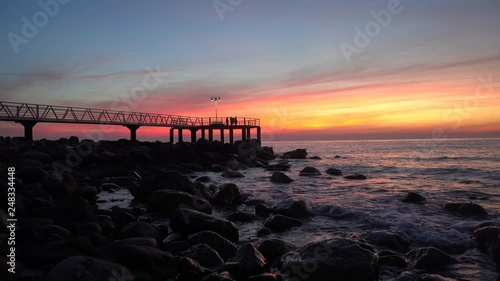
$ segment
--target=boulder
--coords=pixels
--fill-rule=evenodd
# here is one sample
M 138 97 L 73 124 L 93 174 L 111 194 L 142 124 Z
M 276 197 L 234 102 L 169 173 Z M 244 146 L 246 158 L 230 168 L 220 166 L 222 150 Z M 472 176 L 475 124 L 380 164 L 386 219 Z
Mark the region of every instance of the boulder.
M 216 164 L 212 164 L 211 166 L 210 164 L 209 170 L 213 172 L 224 172 L 228 170 L 229 169 L 224 166 Z
M 263 203 L 257 203 L 255 206 L 255 214 L 258 216 L 267 217 L 270 213 L 271 211 L 269 207 Z
M 34 150 L 30 150 L 23 152 L 20 156 L 22 158 L 39 161 L 39 162 L 47 164 L 49 164 L 52 158 L 51 157 L 48 153 L 43 152 Z
M 45 279 L 48 281 L 69 281 L 82 280 L 83 275 L 89 278 L 90 275 L 92 280 L 102 280 L 125 281 L 134 280 L 134 275 L 126 268 L 120 265 L 113 263 L 89 257 L 78 256 L 74 256 L 65 259 L 50 270 Z
M 410 258 L 416 261 L 416 268 L 421 269 L 433 270 L 437 270 L 442 269 L 449 265 L 459 262 L 446 253 L 436 248 L 432 247 L 422 247 L 424 248 L 419 248 L 411 250 L 407 255 Z
M 163 280 L 177 276 L 178 270 L 178 264 L 175 257 L 168 253 L 153 247 L 130 245 L 122 245 L 117 252 L 116 261 L 120 264 L 129 268 L 148 273 L 152 276 L 154 280 Z
M 204 213 L 211 214 L 212 212 L 212 207 L 210 203 L 204 199 L 198 196 L 192 195 L 188 193 L 174 190 L 163 189 L 154 191 L 149 197 L 147 203 L 147 207 L 148 211 L 153 212 L 160 212 L 165 215 L 169 215 L 179 207 L 188 208 L 199 211 Z
M 500 265 L 500 226 L 484 226 L 486 227 L 479 228 L 474 231 L 473 236 L 477 243 L 480 249 L 486 252 L 494 258 L 496 262 Z
M 297 218 L 309 216 L 310 214 L 308 210 L 307 209 L 307 205 L 305 201 L 300 199 L 288 198 L 286 198 L 286 199 L 277 204 L 274 205 L 271 210 L 274 213 L 281 214 L 283 215 Z
M 241 194 L 238 188 L 235 184 L 229 183 L 221 185 L 212 197 L 210 201 L 213 205 L 232 205 L 239 204 L 243 202 L 243 199 Z
M 229 170 L 226 171 L 221 174 L 222 177 L 229 178 L 240 178 L 245 176 L 241 173 L 237 171 Z
M 313 167 L 308 167 L 310 166 L 306 167 L 300 171 L 300 176 L 314 176 L 321 175 L 321 172 L 317 169 Z
M 297 251 L 293 251 L 286 254 L 282 257 L 281 271 L 292 278 L 300 278 L 304 279 L 304 274 L 307 274 L 306 280 L 324 281 L 367 280 L 378 280 L 378 258 L 377 254 L 354 240 L 342 238 L 334 238 L 332 239 L 314 242 L 302 247 Z M 310 268 L 313 263 L 315 266 L 315 270 L 297 272 L 296 268 Z
M 158 242 L 154 238 L 142 237 L 140 238 L 131 238 L 119 240 L 114 241 L 101 247 L 97 248 L 96 253 L 96 257 L 105 260 L 114 260 L 117 255 L 118 250 L 121 246 L 125 245 L 129 245 L 144 246 L 156 248 Z
M 158 238 L 158 231 L 155 227 L 148 223 L 144 222 L 131 222 L 122 229 L 120 233 L 120 237 L 123 239 L 130 238 L 147 237 L 154 238 Z
M 358 234 L 352 236 L 364 240 L 371 244 L 378 246 L 387 248 L 403 252 L 406 252 L 411 244 L 410 238 L 406 234 L 401 232 L 381 231 L 368 231 L 370 232 L 365 232 Z
M 281 239 L 274 238 L 265 240 L 260 243 L 257 248 L 264 256 L 266 260 L 272 263 L 275 259 L 279 258 L 283 255 L 298 248 L 298 246 L 290 242 Z
M 368 178 L 364 175 L 360 174 L 356 174 L 352 175 L 344 176 L 345 179 L 354 180 L 365 180 Z
M 224 262 L 218 253 L 213 248 L 206 244 L 202 243 L 193 246 L 186 250 L 181 253 L 183 256 L 191 258 L 199 262 L 200 265 L 207 267 L 214 267 L 222 265 Z
M 215 232 L 233 242 L 238 242 L 239 238 L 238 230 L 235 224 L 229 221 L 221 219 L 193 210 L 182 208 L 180 208 L 175 211 L 171 217 L 170 225 L 172 230 L 184 234 L 193 234 L 201 231 L 208 230 Z
M 261 273 L 268 272 L 270 268 L 265 258 L 258 249 L 254 247 L 251 243 L 244 243 L 240 248 L 235 255 L 231 260 L 233 262 L 238 263 L 241 275 L 245 276 L 261 274 Z
M 406 197 L 401 201 L 407 203 L 422 204 L 426 201 L 425 197 L 415 192 L 409 192 Z
M 307 153 L 306 149 L 295 149 L 297 150 L 285 152 L 283 155 L 283 158 L 288 159 L 306 159 L 307 155 Z
M 330 168 L 326 170 L 326 173 L 330 175 L 336 176 L 340 176 L 342 175 L 342 171 L 338 169 L 334 168 Z
M 262 274 L 250 276 L 245 279 L 245 281 L 276 281 L 281 280 L 278 275 L 270 273 L 264 273 L 266 274 Z
M 182 281 L 186 281 L 199 280 L 205 275 L 205 271 L 197 261 L 191 258 L 187 257 L 181 257 L 178 262 L 179 266 L 179 276 L 178 280 Z
M 195 181 L 205 183 L 210 181 L 211 180 L 209 176 L 201 176 L 195 179 L 197 180 Z
M 238 250 L 238 246 L 232 242 L 218 234 L 212 231 L 204 231 L 196 233 L 190 236 L 188 240 L 193 245 L 200 244 L 204 244 L 208 245 L 214 249 L 222 258 L 222 259 L 226 261 L 233 257 L 237 250 Z
M 271 165 L 267 165 L 263 167 L 268 171 L 290 171 L 291 166 L 287 164 L 275 164 Z
M 482 206 L 479 205 L 474 203 L 446 203 L 445 205 L 444 203 L 444 208 L 449 211 L 456 213 L 462 216 L 470 217 L 479 216 L 483 216 L 487 215 L 487 213 Z
M 456 281 L 456 279 L 445 277 L 442 276 L 437 274 L 424 274 L 420 277 L 419 281 Z
M 278 214 L 277 214 L 268 219 L 264 222 L 264 226 L 269 229 L 273 231 L 284 231 L 290 228 L 302 225 L 302 221 L 301 221 L 297 219 Z
M 229 221 L 238 222 L 236 221 L 243 222 L 250 222 L 255 220 L 258 219 L 257 215 L 253 214 L 254 213 L 240 212 L 235 212 L 228 216 L 227 218 Z
M 25 166 L 21 168 L 16 170 L 16 176 L 23 180 L 24 185 L 25 184 L 33 184 L 38 183 L 43 184 L 47 181 L 48 177 L 48 176 L 47 172 L 42 169 L 42 168 L 34 166 Z
M 273 173 L 270 179 L 272 181 L 270 182 L 279 183 L 288 183 L 293 182 L 293 179 L 292 179 L 285 174 L 281 172 L 277 171 Z

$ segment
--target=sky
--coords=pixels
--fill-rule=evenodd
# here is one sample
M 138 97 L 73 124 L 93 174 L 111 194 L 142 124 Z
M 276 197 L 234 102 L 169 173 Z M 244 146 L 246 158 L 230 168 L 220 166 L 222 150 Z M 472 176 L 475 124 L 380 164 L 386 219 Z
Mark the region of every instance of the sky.
M 247 0 L 95 1 L 60 0 L 16 1 L 0 1 L 0 100 L 195 116 L 215 116 L 215 107 L 209 97 L 221 96 L 217 116 L 260 117 L 264 141 L 368 139 L 431 138 L 437 134 L 448 137 L 500 137 L 500 0 L 444 0 L 440 1 L 398 0 L 309 0 Z M 34 137 L 55 139 L 72 135 L 82 136 L 97 126 L 39 123 L 34 128 Z M 142 127 L 137 132 L 139 140 L 165 140 L 169 129 Z M 22 136 L 22 126 L 12 122 L 0 122 L 0 136 Z M 128 129 L 120 127 L 104 130 L 106 140 L 129 136 Z

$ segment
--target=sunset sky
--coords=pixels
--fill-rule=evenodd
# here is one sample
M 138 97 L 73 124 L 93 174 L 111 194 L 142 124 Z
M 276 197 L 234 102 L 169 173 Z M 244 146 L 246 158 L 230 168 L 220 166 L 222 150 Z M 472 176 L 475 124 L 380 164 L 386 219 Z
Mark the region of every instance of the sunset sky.
M 409 0 L 344 1 L 322 0 L 235 0 L 109 1 L 41 0 L 47 11 L 36 1 L 0 1 L 0 100 L 100 108 L 196 116 L 215 116 L 215 108 L 209 97 L 220 95 L 219 116 L 260 117 L 265 140 L 309 140 L 416 138 L 431 138 L 434 131 L 439 130 L 451 137 L 500 137 L 500 0 L 445 0 L 441 1 Z M 34 130 L 35 138 L 55 138 L 79 135 L 90 126 L 78 125 L 38 124 Z M 142 128 L 137 131 L 139 140 L 166 140 L 167 128 Z M 140 98 L 134 92 L 155 69 L 160 69 L 161 78 Z M 0 121 L 1 136 L 22 136 L 22 125 Z M 108 139 L 128 137 L 128 129 L 119 127 L 106 133 Z

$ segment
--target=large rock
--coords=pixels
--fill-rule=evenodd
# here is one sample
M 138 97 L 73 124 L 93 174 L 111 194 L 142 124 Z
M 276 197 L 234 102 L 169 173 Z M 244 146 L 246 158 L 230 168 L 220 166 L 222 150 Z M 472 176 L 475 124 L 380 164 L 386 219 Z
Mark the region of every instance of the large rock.
M 185 192 L 165 189 L 153 191 L 149 197 L 147 204 L 148 211 L 153 212 L 160 212 L 165 215 L 169 215 L 179 207 L 188 208 L 199 211 L 204 213 L 211 214 L 212 212 L 212 207 L 210 203 L 204 199 L 198 196 L 192 195 Z
M 263 167 L 268 171 L 289 171 L 291 167 L 290 165 L 286 164 L 275 164 L 271 165 L 267 165 Z
M 444 203 L 444 208 L 449 211 L 456 213 L 460 215 L 469 217 L 474 216 L 483 216 L 487 215 L 487 213 L 482 206 L 479 205 L 474 203 L 446 203 L 445 205 Z
M 289 252 L 282 257 L 282 263 L 281 270 L 287 275 L 293 278 L 300 278 L 303 280 L 326 281 L 336 281 L 357 280 L 361 281 L 378 280 L 378 255 L 364 246 L 350 239 L 340 238 L 333 239 L 325 240 L 311 243 L 303 247 L 298 251 Z M 303 269 L 311 269 L 311 265 L 314 265 L 314 270 L 301 271 L 297 272 L 296 268 Z
M 344 176 L 345 179 L 354 180 L 365 180 L 368 178 L 364 175 L 360 174 L 356 174 L 352 175 Z
M 459 262 L 446 253 L 436 248 L 432 247 L 425 247 L 412 250 L 408 253 L 408 257 L 416 261 L 416 268 L 422 269 L 433 270 L 443 269 L 447 266 Z
M 293 179 L 292 179 L 285 174 L 281 172 L 277 171 L 273 173 L 270 179 L 272 181 L 270 182 L 279 183 L 288 183 L 293 182 Z
M 369 232 L 366 232 L 354 235 L 354 237 L 365 240 L 371 244 L 403 252 L 407 251 L 411 243 L 410 239 L 405 233 L 385 231 L 373 231 Z
M 201 244 L 201 243 L 209 245 L 211 247 L 226 261 L 232 257 L 233 257 L 237 250 L 238 250 L 238 246 L 232 242 L 218 234 L 212 231 L 203 231 L 190 236 L 188 240 L 192 245 Z
M 235 224 L 229 221 L 221 219 L 193 210 L 182 208 L 180 208 L 175 211 L 171 217 L 170 225 L 173 231 L 185 234 L 192 234 L 207 230 L 215 232 L 233 242 L 238 242 L 239 238 L 238 230 Z
M 102 280 L 125 281 L 134 280 L 134 275 L 126 268 L 120 265 L 89 257 L 77 256 L 67 258 L 51 269 L 45 279 L 47 281 L 69 281 L 92 280 Z
M 422 204 L 426 201 L 425 197 L 415 192 L 409 192 L 406 197 L 401 201 L 407 203 Z
M 240 212 L 236 212 L 231 214 L 226 218 L 229 220 L 235 222 L 237 221 L 242 222 L 250 222 L 255 220 L 258 219 L 257 215 L 253 214 L 254 213 Z
M 186 192 L 193 195 L 197 195 L 198 190 L 194 184 L 186 177 L 177 172 L 173 171 L 168 171 L 164 172 L 161 172 L 154 176 L 149 176 L 143 178 L 138 186 L 133 185 L 128 187 L 132 195 L 137 198 L 146 198 L 155 190 L 163 189 L 167 189 Z
M 479 248 L 494 257 L 495 261 L 500 265 L 500 226 L 484 226 L 486 227 L 479 228 L 475 230 L 473 235 L 477 243 Z
M 290 242 L 281 239 L 274 238 L 265 240 L 260 243 L 257 248 L 264 256 L 267 261 L 271 262 L 277 258 L 279 258 L 283 255 L 298 248 L 298 246 Z
M 181 257 L 179 260 L 179 276 L 178 280 L 182 281 L 186 281 L 199 280 L 205 275 L 205 271 L 197 261 L 191 258 L 187 257 Z
M 442 276 L 437 274 L 424 274 L 420 277 L 419 281 L 456 281 L 456 279 L 445 277 Z
M 222 265 L 224 262 L 218 253 L 213 248 L 206 244 L 202 243 L 193 246 L 186 250 L 181 253 L 183 256 L 191 258 L 199 262 L 202 266 L 209 267 L 214 267 Z
M 238 188 L 235 184 L 229 183 L 221 185 L 212 197 L 210 201 L 213 205 L 230 205 L 239 204 L 243 202 L 242 196 Z
M 238 263 L 241 275 L 245 276 L 254 275 L 260 274 L 269 271 L 269 266 L 265 257 L 261 254 L 259 250 L 250 243 L 244 243 L 240 248 L 232 259 L 232 262 Z
M 342 171 L 338 169 L 334 168 L 330 168 L 326 170 L 326 173 L 330 175 L 339 176 L 340 176 L 342 175 Z
M 309 216 L 310 214 L 308 210 L 307 211 L 307 206 L 306 202 L 300 199 L 288 198 L 279 203 L 274 205 L 271 210 L 275 213 L 297 218 L 302 217 Z
M 144 246 L 156 248 L 157 244 L 157 240 L 153 238 L 143 237 L 138 238 L 131 238 L 119 240 L 114 241 L 101 247 L 97 249 L 96 253 L 96 257 L 102 259 L 111 261 L 114 260 L 120 247 L 126 245 Z
M 240 172 L 231 170 L 229 170 L 224 172 L 220 175 L 223 177 L 228 178 L 240 178 L 245 176 Z
M 31 184 L 38 183 L 42 184 L 46 182 L 48 178 L 48 176 L 47 172 L 42 169 L 42 168 L 34 166 L 26 166 L 16 170 L 16 176 L 22 179 L 24 184 Z
M 317 169 L 313 167 L 308 167 L 310 166 L 306 167 L 300 171 L 300 176 L 314 176 L 321 175 L 321 172 Z
M 23 158 L 28 159 L 39 161 L 46 164 L 50 163 L 51 159 L 52 159 L 50 155 L 47 153 L 39 151 L 33 150 L 29 150 L 24 152 L 20 155 L 22 159 Z
M 118 248 L 116 259 L 118 263 L 127 267 L 128 268 L 148 273 L 152 276 L 154 280 L 164 280 L 170 277 L 175 277 L 178 272 L 178 265 L 175 257 L 170 254 L 159 249 L 145 246 L 129 245 L 125 245 Z
M 132 222 L 130 223 L 124 227 L 120 233 L 120 237 L 123 239 L 130 238 L 147 237 L 154 238 L 158 238 L 158 231 L 155 227 L 148 223 L 144 222 Z
M 275 231 L 284 231 L 290 228 L 302 225 L 302 221 L 301 221 L 297 219 L 282 215 L 278 214 L 277 214 L 268 219 L 264 222 L 264 226 L 269 229 Z
M 306 149 L 297 149 L 293 151 L 286 152 L 283 154 L 283 158 L 288 159 L 306 159 L 307 155 L 307 153 Z

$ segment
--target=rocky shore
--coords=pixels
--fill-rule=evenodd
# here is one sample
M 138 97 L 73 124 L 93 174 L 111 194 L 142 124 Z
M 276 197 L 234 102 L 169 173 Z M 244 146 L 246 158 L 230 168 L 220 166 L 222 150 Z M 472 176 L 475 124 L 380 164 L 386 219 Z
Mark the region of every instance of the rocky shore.
M 233 145 L 203 140 L 193 143 L 130 142 L 126 140 L 93 142 L 72 137 L 55 141 L 41 140 L 33 142 L 0 137 L 1 202 L 0 259 L 2 266 L 1 280 L 46 281 L 97 280 L 123 281 L 140 280 L 226 281 L 235 280 L 262 281 L 285 280 L 342 281 L 382 280 L 383 272 L 391 271 L 395 281 L 448 281 L 455 280 L 446 269 L 460 265 L 459 256 L 425 245 L 414 245 L 406 233 L 389 231 L 366 231 L 300 245 L 272 236 L 300 226 L 314 215 L 301 198 L 288 197 L 275 204 L 252 199 L 238 186 L 238 178 L 245 176 L 240 171 L 246 169 L 261 169 L 269 174 L 269 181 L 286 185 L 294 180 L 287 175 L 291 164 L 287 159 L 306 159 L 307 151 L 300 148 L 277 157 L 272 148 L 260 146 L 257 141 L 237 142 Z M 500 224 L 486 222 L 477 226 L 471 234 L 479 250 L 489 255 L 496 263 L 500 264 Z M 9 167 L 15 167 L 16 213 L 15 275 L 7 271 L 10 248 L 7 242 L 10 234 L 8 219 L 8 185 L 7 176 Z M 132 208 L 99 208 L 101 194 L 118 192 L 126 189 L 138 204 Z M 479 205 L 467 202 L 451 202 L 443 205 L 443 211 L 466 217 L 488 217 L 487 212 Z M 359 174 L 344 175 L 340 169 L 333 167 L 325 171 L 306 166 L 299 174 L 303 177 L 315 177 L 323 173 L 348 180 L 366 180 L 367 176 Z M 237 225 L 257 221 L 261 223 L 255 241 L 242 241 Z M 207 171 L 231 179 L 234 183 L 214 184 L 208 176 L 193 178 L 188 175 L 199 171 Z M 217 210 L 242 205 L 254 206 L 254 212 L 235 211 L 227 217 L 219 217 Z M 402 201 L 416 207 L 426 204 L 426 198 L 411 191 Z

